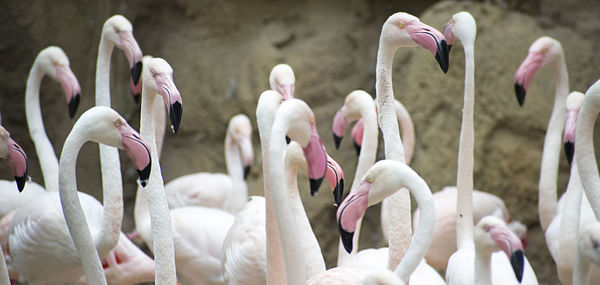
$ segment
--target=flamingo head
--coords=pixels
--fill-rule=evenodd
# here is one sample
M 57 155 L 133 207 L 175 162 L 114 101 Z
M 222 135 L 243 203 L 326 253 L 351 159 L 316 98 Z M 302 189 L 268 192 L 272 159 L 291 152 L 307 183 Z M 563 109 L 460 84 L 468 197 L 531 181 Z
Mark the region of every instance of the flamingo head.
M 533 77 L 538 70 L 547 64 L 556 62 L 562 54 L 562 48 L 561 43 L 550 37 L 542 37 L 538 39 L 531 45 L 527 56 L 515 74 L 515 91 L 518 102 L 521 106 L 524 104 L 526 93 Z
M 61 48 L 54 46 L 50 46 L 41 51 L 37 56 L 36 61 L 42 69 L 42 71 L 54 80 L 59 81 L 66 97 L 69 109 L 69 114 L 72 119 L 74 116 L 80 100 L 81 88 L 76 77 L 70 68 L 70 63 L 68 58 Z
M 590 225 L 587 225 L 580 235 L 579 240 L 579 250 L 584 256 L 597 265 L 600 265 L 600 223 L 594 223 Z
M 325 176 L 333 193 L 335 205 L 339 205 L 342 201 L 344 186 L 344 173 L 342 169 L 338 163 L 334 159 L 327 155 L 327 167 Z
M 282 95 L 284 100 L 294 98 L 295 81 L 295 77 L 293 69 L 289 65 L 285 64 L 277 64 L 272 70 L 269 77 L 270 87 L 271 89 L 276 91 Z
M 355 126 L 352 130 L 352 136 L 354 140 L 355 147 L 359 148 L 362 143 L 362 132 L 364 128 L 361 112 L 365 106 L 371 106 L 374 108 L 373 98 L 368 93 L 362 90 L 355 90 L 346 96 L 344 104 L 337 112 L 334 118 L 333 127 L 332 125 L 333 136 L 336 148 L 339 148 L 342 139 L 347 128 L 351 122 L 358 121 L 359 128 Z M 355 141 L 360 136 L 360 142 Z M 356 134 L 357 131 L 360 131 L 360 134 Z
M 566 115 L 567 117 L 563 137 L 564 148 L 565 154 L 570 166 L 574 157 L 575 135 L 576 127 L 579 111 L 583 103 L 584 94 L 576 91 L 569 94 L 566 100 Z
M 244 179 L 246 179 L 250 171 L 251 165 L 252 167 L 254 157 L 252 143 L 252 126 L 250 121 L 248 117 L 242 114 L 240 114 L 231 118 L 229 124 L 228 131 L 228 144 L 237 145 L 239 149 L 242 162 Z
M 521 242 L 517 235 L 510 230 L 506 225 L 503 220 L 495 216 L 492 215 L 482 218 L 476 226 L 474 235 L 477 250 L 489 253 L 491 255 L 492 252 L 500 249 L 509 257 L 514 273 L 518 281 L 521 282 L 522 280 L 524 268 L 524 260 L 523 247 Z
M 9 166 L 17 184 L 18 191 L 22 191 L 25 185 L 27 178 L 27 174 L 28 168 L 27 159 L 26 155 L 24 151 L 10 136 L 9 132 L 0 126 L 0 157 L 4 158 Z
M 445 25 L 443 33 L 448 45 L 448 50 L 450 50 L 456 39 L 459 39 L 463 44 L 468 43 L 473 44 L 475 39 L 476 33 L 476 23 L 474 19 L 470 13 L 462 11 L 453 15 L 450 21 Z
M 326 174 L 327 164 L 327 155 L 320 137 L 317 131 L 315 117 L 309 106 L 303 101 L 296 99 L 290 99 L 282 102 L 276 113 L 276 117 L 284 115 L 289 116 L 288 120 L 281 120 L 280 124 L 289 124 L 287 128 L 287 136 L 298 143 L 302 147 L 307 166 L 311 195 L 314 196 L 318 190 Z M 277 128 L 274 124 L 273 129 Z
M 397 47 L 407 47 L 419 45 L 428 50 L 434 55 L 442 71 L 446 74 L 449 64 L 449 50 L 444 35 L 437 30 L 421 22 L 420 19 L 407 13 L 399 12 L 390 16 L 384 24 L 382 30 L 381 41 L 384 41 L 388 44 Z
M 139 82 L 142 72 L 142 52 L 132 33 L 133 29 L 131 23 L 124 17 L 120 15 L 116 15 L 109 18 L 104 24 L 102 32 L 102 37 L 124 52 L 128 60 L 131 75 L 130 82 L 134 98 L 137 101 L 140 95 L 139 91 L 141 91 L 139 84 Z
M 182 115 L 182 98 L 173 80 L 173 70 L 169 64 L 162 58 L 152 58 L 148 63 L 148 67 L 143 69 L 142 84 L 144 84 L 144 88 L 148 88 L 152 93 L 161 95 L 167 108 L 171 123 L 171 127 L 174 133 L 177 133 L 179 128 Z

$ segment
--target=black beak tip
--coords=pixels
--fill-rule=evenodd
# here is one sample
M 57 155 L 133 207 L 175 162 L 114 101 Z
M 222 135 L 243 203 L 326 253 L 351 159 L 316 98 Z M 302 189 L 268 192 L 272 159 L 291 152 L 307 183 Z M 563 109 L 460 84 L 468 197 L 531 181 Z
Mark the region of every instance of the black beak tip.
M 353 243 L 352 243 L 354 232 L 348 232 L 343 229 L 340 222 L 338 220 L 338 228 L 340 235 L 340 237 L 344 246 L 345 250 L 349 253 L 351 253 L 353 248 Z
M 289 144 L 291 141 L 291 137 L 290 139 L 287 135 L 285 136 L 286 144 Z
M 22 192 L 25 186 L 27 179 L 27 174 L 26 174 L 22 176 L 15 176 L 14 178 L 16 182 L 19 192 Z
M 170 118 L 173 132 L 176 134 L 178 131 L 180 124 L 182 116 L 182 104 L 179 102 L 174 102 L 170 107 Z
M 437 49 L 435 57 L 440 67 L 444 73 L 447 73 L 449 66 L 449 49 L 447 44 L 445 40 L 443 40 L 437 45 Z
M 448 47 L 448 52 L 450 52 L 452 47 L 452 45 L 450 44 L 446 46 Z
M 248 176 L 250 172 L 250 168 L 252 167 L 249 166 L 245 166 L 244 169 L 244 180 L 247 179 Z
M 356 155 L 359 156 L 361 151 L 361 147 L 362 146 L 358 145 L 355 141 L 354 146 L 356 153 Z
M 340 205 L 342 201 L 344 186 L 344 179 L 340 179 L 339 183 L 336 186 L 333 192 L 334 198 L 336 205 Z
M 518 102 L 520 106 L 523 106 L 525 98 L 526 92 L 525 88 L 521 84 L 517 83 L 514 84 L 516 96 Z
M 310 188 L 311 196 L 315 196 L 316 192 L 317 193 L 320 186 L 323 180 L 323 178 L 315 179 L 310 178 L 309 180 L 310 182 Z
M 569 165 L 571 165 L 573 160 L 574 154 L 574 144 L 571 142 L 566 142 L 564 145 L 564 151 L 568 161 Z
M 151 170 L 151 163 L 149 162 L 147 166 L 142 170 L 138 170 L 139 178 L 140 180 L 140 184 L 143 186 L 141 187 L 145 187 L 149 178 Z
M 70 118 L 73 118 L 77 110 L 79 103 L 80 99 L 80 95 L 79 94 L 75 94 L 68 103 L 69 113 Z
M 131 75 L 134 85 L 137 85 L 141 76 L 142 68 L 142 63 L 141 61 L 137 61 L 133 66 L 130 71 L 131 73 Z
M 336 149 L 339 149 L 339 147 L 343 138 L 344 137 L 337 136 L 334 132 L 333 134 L 333 138 Z
M 522 250 L 517 250 L 511 254 L 510 260 L 511 264 L 512 267 L 516 277 L 519 282 L 519 284 L 522 280 L 523 275 L 524 271 L 524 255 Z
M 141 94 L 133 94 L 133 98 L 135 103 L 138 104 L 139 104 L 141 96 Z

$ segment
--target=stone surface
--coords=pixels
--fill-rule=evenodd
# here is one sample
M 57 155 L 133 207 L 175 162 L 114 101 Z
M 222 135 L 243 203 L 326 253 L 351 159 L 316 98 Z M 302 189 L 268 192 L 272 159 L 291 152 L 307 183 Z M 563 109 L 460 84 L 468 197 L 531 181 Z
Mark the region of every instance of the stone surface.
M 135 36 L 144 53 L 165 58 L 174 68 L 174 78 L 185 102 L 182 124 L 178 135 L 167 133 L 162 159 L 163 176 L 167 181 L 184 174 L 201 171 L 224 172 L 223 143 L 227 121 L 234 114 L 245 113 L 254 121 L 257 96 L 268 87 L 268 73 L 275 64 L 285 61 L 296 70 L 296 95 L 312 106 L 318 121 L 318 129 L 329 152 L 344 168 L 348 185 L 352 181 L 356 158 L 348 135 L 340 149 L 335 151 L 330 133 L 332 118 L 348 93 L 360 87 L 374 95 L 375 61 L 381 25 L 395 11 L 405 11 L 420 16 L 424 22 L 441 29 L 454 12 L 470 10 L 479 25 L 476 46 L 476 134 L 475 187 L 503 196 L 514 219 L 523 221 L 530 229 L 530 245 L 526 253 L 542 284 L 557 283 L 554 265 L 547 251 L 537 218 L 537 185 L 543 140 L 553 98 L 552 73 L 546 70 L 535 76 L 523 108 L 519 107 L 514 96 L 512 78 L 531 43 L 540 36 L 549 35 L 562 41 L 570 74 L 571 89 L 583 91 L 600 76 L 596 68 L 600 62 L 598 38 L 600 26 L 593 12 L 600 8 L 597 1 L 494 1 L 490 4 L 467 2 L 441 2 L 423 11 L 436 1 L 430 0 L 417 4 L 382 1 L 265 1 L 249 4 L 243 1 L 87 1 L 5 1 L 0 3 L 0 37 L 0 76 L 3 80 L 0 99 L 3 123 L 29 155 L 31 176 L 35 182 L 43 181 L 24 118 L 24 88 L 29 69 L 38 51 L 51 44 L 61 46 L 71 59 L 71 66 L 83 89 L 79 115 L 94 103 L 94 74 L 98 42 L 103 21 L 115 13 L 123 14 L 133 23 Z M 452 51 L 450 70 L 444 76 L 430 53 L 420 48 L 402 49 L 396 53 L 393 76 L 396 98 L 401 99 L 415 120 L 417 147 L 413 165 L 435 191 L 456 182 L 456 163 L 463 91 L 464 59 L 461 47 L 458 43 Z M 337 252 L 337 233 L 331 197 L 324 185 L 316 197 L 310 198 L 306 176 L 300 173 L 300 187 L 305 204 L 329 267 L 334 266 Z M 57 153 L 74 121 L 68 119 L 67 108 L 59 85 L 46 78 L 42 85 L 41 100 L 46 129 Z M 130 97 L 126 59 L 120 51 L 113 52 L 111 84 L 113 106 L 134 125 L 138 126 L 138 108 Z M 83 148 L 78 163 L 79 189 L 99 196 L 100 181 L 97 146 L 89 144 Z M 363 225 L 362 248 L 384 245 L 379 228 L 379 207 L 369 210 Z M 135 172 L 130 162 L 123 159 L 126 210 L 125 231 L 133 229 L 131 216 L 135 192 Z M 262 196 L 262 174 L 258 135 L 254 135 L 256 161 L 248 180 L 250 194 Z M 564 189 L 568 178 L 568 168 L 562 153 L 558 189 Z M 1 177 L 8 178 L 8 167 L 0 166 Z

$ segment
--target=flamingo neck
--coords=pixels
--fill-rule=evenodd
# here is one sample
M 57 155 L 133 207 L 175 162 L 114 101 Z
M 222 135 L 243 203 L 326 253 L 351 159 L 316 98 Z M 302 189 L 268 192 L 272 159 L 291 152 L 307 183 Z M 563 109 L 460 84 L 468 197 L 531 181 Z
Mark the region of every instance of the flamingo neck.
M 575 258 L 573 264 L 573 277 L 572 281 L 573 281 L 572 285 L 578 285 L 591 284 L 594 282 L 590 282 L 589 277 L 591 267 L 594 266 L 589 259 L 585 257 L 585 256 L 578 248 L 575 252 Z M 579 239 L 577 239 L 576 245 L 580 244 L 579 243 Z
M 280 274 L 285 271 L 285 266 L 279 232 L 275 218 L 270 182 L 271 173 L 269 163 L 269 143 L 274 115 L 280 103 L 268 102 L 262 106 L 257 106 L 257 122 L 261 145 L 264 190 L 266 219 L 267 258 L 267 284 L 287 284 L 285 274 Z M 272 106 L 268 103 L 273 103 Z
M 356 170 L 351 188 L 351 193 L 360 182 L 364 175 L 375 162 L 378 142 L 378 132 L 376 115 L 375 113 L 373 104 L 363 104 L 361 110 L 361 116 L 364 122 L 363 139 Z M 338 245 L 338 256 L 337 265 L 343 265 L 350 257 L 358 252 L 359 244 L 360 231 L 362 223 L 362 218 L 357 221 L 357 224 L 353 238 L 353 247 L 351 253 L 347 253 L 340 238 Z
M 415 143 L 415 132 L 413 123 L 410 115 L 402 103 L 395 99 L 395 108 L 398 122 L 400 126 L 401 138 L 405 152 L 405 156 L 406 164 L 410 165 L 414 151 Z
M 473 186 L 474 142 L 474 128 L 473 124 L 474 108 L 474 47 L 472 43 L 464 43 L 465 63 L 465 86 L 463 111 L 458 158 L 457 191 L 457 211 L 456 220 L 457 248 L 459 249 L 466 245 L 473 245 Z
M 284 255 L 287 284 L 305 284 L 305 272 L 304 255 L 299 246 L 300 243 L 299 238 L 296 234 L 295 220 L 292 214 L 289 210 L 291 208 L 289 194 L 285 189 L 284 156 L 284 149 L 286 144 L 284 138 L 289 128 L 288 122 L 275 121 L 271 132 L 271 136 L 269 146 L 269 176 L 271 191 L 271 195 L 277 226 L 279 231 L 283 254 Z
M 559 258 L 556 260 L 561 280 L 572 280 L 572 274 L 577 271 L 575 260 L 578 249 L 580 217 L 582 200 L 582 187 L 576 162 L 571 165 L 571 174 L 564 198 L 565 199 L 560 224 L 561 233 L 559 236 Z
M 118 240 L 118 234 L 120 231 L 123 214 L 123 204 L 122 195 L 123 191 L 122 182 L 122 177 L 118 149 L 99 143 L 100 164 L 101 164 L 102 189 L 105 189 L 104 196 L 104 213 L 103 223 L 100 236 L 98 243 L 99 252 L 104 253 L 107 248 L 106 254 L 114 247 Z M 99 45 L 96 72 L 96 91 L 95 89 L 96 106 L 102 106 L 111 107 L 110 98 L 110 60 L 114 45 L 107 42 L 102 35 Z
M 61 155 L 59 185 L 60 183 L 60 189 L 59 193 L 65 218 L 69 231 L 74 242 L 82 262 L 86 278 L 89 284 L 107 284 L 105 278 L 102 266 L 100 262 L 99 254 L 105 255 L 110 249 L 99 252 L 100 248 L 95 245 L 91 235 L 89 227 L 78 196 L 76 183 L 76 161 L 80 149 L 89 138 L 85 137 L 79 129 L 74 129 L 69 135 L 65 141 Z M 116 233 L 117 239 L 119 234 L 120 226 L 120 221 L 115 221 L 119 226 Z M 122 214 L 122 199 L 121 202 L 121 216 Z M 103 220 L 103 225 L 107 224 Z M 118 201 L 110 201 L 114 203 Z
M 295 232 L 299 237 L 300 246 L 305 254 L 304 263 L 306 267 L 304 279 L 307 280 L 316 275 L 326 270 L 325 263 L 316 237 L 313 232 L 305 210 L 302 203 L 298 188 L 297 179 L 297 174 L 299 166 L 298 160 L 290 157 L 291 154 L 289 148 L 286 154 L 285 165 L 286 187 L 290 202 L 290 207 L 288 211 L 292 212 L 291 216 L 295 218 L 294 223 L 296 227 Z M 300 154 L 299 158 L 303 160 L 302 153 L 303 152 L 299 151 L 294 154 Z
M 225 141 L 225 160 L 228 173 L 232 181 L 232 188 L 229 193 L 227 201 L 226 200 L 228 210 L 232 213 L 237 214 L 244 206 L 248 199 L 247 186 L 244 179 L 243 168 L 239 145 L 234 142 L 228 131 Z
M 140 128 L 140 135 L 150 145 L 152 163 L 150 176 L 146 187 L 138 186 L 134 216 L 138 232 L 142 238 L 153 250 L 155 258 L 156 269 L 155 276 L 157 284 L 176 284 L 174 250 L 170 215 L 164 190 L 164 183 L 161 172 L 155 137 L 155 128 L 154 105 L 157 94 L 152 93 L 143 87 L 142 93 Z
M 160 99 L 155 99 L 154 105 L 155 123 L 155 136 L 157 148 L 157 152 L 159 157 L 161 156 L 164 139 L 166 127 L 166 108 L 162 98 L 158 98 Z
M 30 71 L 27 81 L 25 100 L 26 116 L 29 132 L 34 143 L 40 164 L 44 180 L 45 187 L 47 191 L 58 192 L 58 177 L 59 163 L 52 145 L 45 131 L 39 100 L 41 82 L 44 74 L 40 67 L 37 58 Z
M 484 250 L 480 250 L 476 248 L 475 253 L 474 277 L 475 283 L 473 284 L 484 285 L 492 285 L 491 263 L 492 253 L 488 251 Z M 509 272 L 505 274 L 513 274 Z
M 538 188 L 539 188 L 538 206 L 539 210 L 540 222 L 543 230 L 545 231 L 556 214 L 557 196 L 557 177 L 562 137 L 562 133 L 566 118 L 565 104 L 569 88 L 568 75 L 562 51 L 553 67 L 555 75 L 555 98 L 552 113 L 548 125 L 543 148 L 540 176 Z
M 594 124 L 600 110 L 600 104 L 595 101 L 594 94 L 586 94 L 583 104 L 581 108 L 577 124 L 576 132 L 575 153 L 575 160 L 577 164 L 583 188 L 596 217 L 597 220 L 600 219 L 600 192 L 596 190 L 600 188 L 600 180 L 593 145 L 593 130 Z M 593 85 L 590 89 L 594 87 Z
M 378 112 L 378 122 L 382 132 L 384 142 L 386 159 L 396 160 L 405 163 L 405 155 L 403 146 L 399 135 L 398 124 L 394 107 L 394 98 L 392 82 L 392 67 L 393 59 L 396 48 L 388 45 L 385 41 L 385 33 L 382 32 L 378 51 L 376 69 L 376 104 Z M 392 269 L 396 267 L 404 255 L 411 240 L 411 214 L 410 197 L 406 188 L 401 190 L 388 197 L 390 209 L 387 213 L 390 224 L 389 237 L 388 235 L 389 251 L 388 268 Z

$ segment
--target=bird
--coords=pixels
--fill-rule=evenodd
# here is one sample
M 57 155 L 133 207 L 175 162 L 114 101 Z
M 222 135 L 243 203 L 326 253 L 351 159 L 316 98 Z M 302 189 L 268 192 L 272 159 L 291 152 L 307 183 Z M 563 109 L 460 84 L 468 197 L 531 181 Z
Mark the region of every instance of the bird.
M 27 181 L 28 161 L 24 150 L 10 137 L 10 133 L 2 126 L 0 126 L 0 158 L 4 159 L 8 165 L 15 180 L 17 190 L 20 192 L 24 189 Z M 8 271 L 4 257 L 4 248 L 0 248 L 0 283 L 5 284 L 9 284 L 11 283 Z M 1 191 L 9 190 L 9 188 L 5 188 Z
M 252 126 L 248 117 L 242 114 L 238 114 L 230 119 L 226 133 L 225 142 L 225 159 L 227 170 L 227 174 L 205 172 L 185 175 L 175 179 L 165 184 L 165 190 L 170 208 L 189 206 L 201 206 L 217 208 L 235 214 L 246 204 L 248 197 L 245 180 L 249 173 L 253 160 L 252 131 Z
M 48 284 L 57 284 L 76 281 L 81 275 L 81 261 L 87 273 L 95 270 L 95 279 L 88 279 L 89 283 L 99 284 L 104 282 L 104 276 L 98 255 L 105 255 L 113 248 L 105 245 L 114 229 L 111 221 L 117 213 L 107 210 L 106 214 L 101 204 L 89 195 L 75 191 L 75 161 L 80 147 L 87 141 L 92 140 L 124 148 L 140 172 L 140 180 L 144 181 L 149 173 L 142 171 L 149 168 L 150 157 L 145 144 L 134 130 L 112 109 L 105 107 L 94 107 L 83 114 L 75 125 L 63 148 L 59 173 L 59 193 L 48 192 L 27 203 L 16 212 L 12 220 L 9 231 L 9 246 L 12 263 L 20 274 L 19 279 L 30 282 L 44 282 Z M 61 200 L 64 207 L 82 207 L 87 215 L 79 208 L 79 213 L 67 212 L 64 216 L 61 208 Z M 85 241 L 83 235 L 88 235 L 87 254 L 79 255 L 78 251 L 85 250 L 80 247 Z M 94 237 L 93 244 L 86 222 L 86 216 Z M 74 239 L 79 249 L 76 248 L 68 232 L 75 234 Z M 112 200 L 105 200 L 106 208 L 110 207 Z M 58 197 L 70 194 L 68 202 L 65 197 Z M 77 195 L 82 202 L 77 204 Z M 109 193 L 105 193 L 105 197 L 112 197 Z M 93 269 L 94 261 L 98 267 Z M 71 222 L 79 223 L 76 227 Z M 107 192 L 115 190 L 106 188 Z M 79 237 L 74 233 L 78 231 Z
M 385 159 L 375 163 L 362 178 L 354 191 L 345 198 L 338 208 L 336 216 L 339 232 L 347 251 L 352 250 L 352 237 L 356 228 L 356 223 L 365 213 L 368 207 L 380 202 L 385 198 L 403 188 L 407 188 L 421 207 L 426 210 L 420 220 L 420 224 L 409 247 L 400 262 L 393 270 L 400 280 L 408 280 L 422 261 L 430 242 L 433 231 L 435 212 L 431 191 L 426 182 L 412 169 L 403 162 Z M 324 284 L 315 281 L 327 275 L 326 273 L 313 279 L 317 284 Z M 348 271 L 355 268 L 347 267 Z M 417 283 L 410 280 L 411 284 Z
M 447 72 L 448 66 L 448 48 L 443 35 L 435 29 L 421 22 L 418 18 L 406 13 L 400 12 L 390 16 L 383 25 L 380 37 L 376 68 L 376 105 L 378 112 L 378 122 L 383 135 L 386 159 L 405 161 L 404 152 L 399 134 L 395 111 L 393 106 L 392 71 L 393 56 L 396 49 L 402 47 L 422 46 L 433 54 L 443 72 Z M 398 222 L 390 225 L 390 232 L 398 233 L 398 235 L 389 237 L 390 256 L 394 256 L 388 263 L 388 268 L 395 268 L 407 247 L 407 243 L 411 240 L 410 231 L 410 198 L 406 190 L 402 190 L 390 197 L 395 205 L 388 212 L 390 216 L 389 220 Z
M 279 64 L 274 66 L 269 76 L 270 89 L 276 91 L 283 96 L 283 100 L 294 98 L 295 84 L 295 75 L 293 69 L 287 64 Z
M 481 226 L 486 233 L 489 226 L 499 224 L 488 221 L 499 221 L 503 227 L 497 226 L 498 229 L 508 229 L 501 219 L 493 215 L 482 218 L 477 225 L 474 235 L 473 218 L 473 157 L 474 133 L 473 122 L 474 100 L 474 44 L 477 30 L 475 20 L 470 13 L 463 11 L 453 15 L 444 30 L 444 34 L 450 46 L 457 38 L 462 43 L 465 54 L 465 85 L 463 115 L 460 139 L 458 161 L 456 212 L 456 232 L 457 250 L 449 257 L 446 273 L 446 283 L 451 284 L 478 284 L 483 281 L 490 284 L 491 280 L 479 280 L 480 275 L 479 258 L 485 254 L 486 271 L 495 270 L 494 277 L 501 275 L 506 275 L 504 271 L 499 271 L 501 265 L 491 265 L 491 254 L 494 250 L 489 249 L 489 242 L 485 243 L 483 237 L 478 233 Z M 515 271 L 516 278 L 521 282 L 523 275 L 523 268 L 524 258 L 521 253 L 518 267 Z M 518 246 L 522 248 L 522 244 L 515 234 L 510 232 L 518 242 Z M 528 278 L 535 278 L 532 270 L 526 274 Z M 480 245 L 488 245 L 488 247 L 480 247 Z M 507 252 L 509 256 L 513 253 Z M 422 210 L 421 215 L 426 211 Z M 503 236 L 508 235 L 503 232 Z

